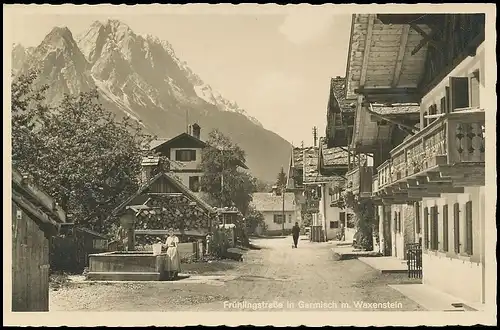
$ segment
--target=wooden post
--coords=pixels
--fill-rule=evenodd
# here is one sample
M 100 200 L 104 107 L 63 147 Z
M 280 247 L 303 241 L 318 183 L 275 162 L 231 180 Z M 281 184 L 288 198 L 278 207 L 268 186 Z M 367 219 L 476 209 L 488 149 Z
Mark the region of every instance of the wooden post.
M 136 212 L 129 208 L 127 208 L 120 218 L 120 222 L 122 227 L 126 230 L 127 234 L 127 251 L 133 251 L 135 247 L 135 240 L 134 227 L 136 218 L 135 213 Z

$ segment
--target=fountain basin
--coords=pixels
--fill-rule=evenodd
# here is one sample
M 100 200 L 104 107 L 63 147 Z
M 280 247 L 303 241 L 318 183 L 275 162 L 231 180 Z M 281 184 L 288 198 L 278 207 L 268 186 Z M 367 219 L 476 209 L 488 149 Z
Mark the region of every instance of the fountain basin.
M 154 255 L 152 251 L 115 251 L 89 255 L 89 272 L 86 277 L 90 280 L 105 281 L 159 281 L 166 280 L 168 276 L 169 264 L 170 260 L 165 253 Z

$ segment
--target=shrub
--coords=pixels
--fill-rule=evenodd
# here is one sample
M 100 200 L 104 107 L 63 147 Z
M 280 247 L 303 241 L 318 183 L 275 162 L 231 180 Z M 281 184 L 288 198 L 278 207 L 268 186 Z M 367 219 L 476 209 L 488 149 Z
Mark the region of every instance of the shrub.
M 229 234 L 227 230 L 223 229 L 216 229 L 210 238 L 208 246 L 209 246 L 209 254 L 216 257 L 222 258 L 225 254 L 229 246 Z

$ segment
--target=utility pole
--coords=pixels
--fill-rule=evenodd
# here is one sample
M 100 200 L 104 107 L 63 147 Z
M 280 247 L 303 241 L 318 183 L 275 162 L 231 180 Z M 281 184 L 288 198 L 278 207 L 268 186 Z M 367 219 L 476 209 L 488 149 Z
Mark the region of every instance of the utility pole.
M 221 202 L 220 200 L 221 208 L 225 207 L 224 206 L 223 204 L 224 192 L 224 172 L 223 174 L 224 168 L 224 155 L 222 147 L 221 149 L 221 186 Z
M 286 186 L 282 185 L 282 235 L 285 236 L 285 224 L 286 220 L 285 213 L 285 187 Z

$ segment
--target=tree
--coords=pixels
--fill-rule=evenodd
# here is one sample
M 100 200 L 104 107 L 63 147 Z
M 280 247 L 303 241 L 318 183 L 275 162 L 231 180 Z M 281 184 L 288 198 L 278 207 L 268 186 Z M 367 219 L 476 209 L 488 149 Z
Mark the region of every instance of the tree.
M 13 149 L 12 156 L 13 164 L 23 172 L 29 173 L 35 182 L 55 199 L 64 211 L 73 215 L 75 222 L 96 230 L 107 232 L 111 225 L 103 223 L 113 208 L 120 202 L 138 189 L 140 175 L 142 154 L 141 147 L 148 144 L 151 137 L 143 133 L 140 127 L 134 124 L 126 117 L 119 121 L 98 102 L 98 95 L 96 90 L 76 95 L 66 95 L 61 102 L 52 109 L 45 105 L 43 95 L 45 87 L 35 89 L 36 72 L 32 72 L 16 79 L 12 86 L 12 131 Z
M 263 214 L 259 211 L 254 208 L 255 207 L 250 207 L 247 215 L 245 218 L 245 222 L 248 234 L 249 233 L 254 233 L 258 226 L 260 226 L 265 229 L 265 220 Z
M 270 192 L 272 188 L 272 184 L 258 179 L 256 179 L 256 192 Z
M 287 176 L 284 171 L 283 167 L 281 167 L 281 169 L 278 175 L 276 183 L 277 188 L 281 191 L 282 190 L 286 187 L 287 180 Z
M 235 205 L 243 215 L 247 214 L 249 205 L 252 199 L 252 194 L 256 189 L 256 179 L 249 174 L 238 169 L 239 165 L 245 163 L 245 154 L 243 150 L 215 128 L 209 135 L 207 142 L 207 146 L 203 151 L 200 167 L 204 174 L 201 180 L 201 188 L 208 196 L 209 202 L 213 205 L 224 207 Z

